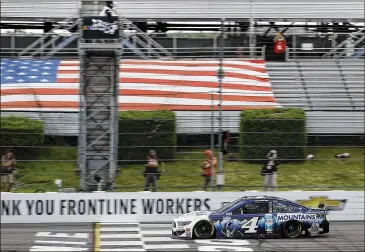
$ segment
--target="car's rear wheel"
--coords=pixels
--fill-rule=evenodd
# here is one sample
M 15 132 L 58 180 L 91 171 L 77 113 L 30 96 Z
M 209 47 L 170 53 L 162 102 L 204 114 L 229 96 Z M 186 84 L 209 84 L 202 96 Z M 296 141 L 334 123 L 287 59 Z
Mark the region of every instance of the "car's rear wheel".
M 195 224 L 193 231 L 194 233 L 194 237 L 198 239 L 209 239 L 213 237 L 214 235 L 214 229 L 215 231 L 213 224 L 208 221 L 204 220 L 203 221 L 199 221 L 199 222 Z
M 287 221 L 283 226 L 283 233 L 284 237 L 289 238 L 296 238 L 300 236 L 302 232 L 302 226 L 300 222 L 296 221 Z

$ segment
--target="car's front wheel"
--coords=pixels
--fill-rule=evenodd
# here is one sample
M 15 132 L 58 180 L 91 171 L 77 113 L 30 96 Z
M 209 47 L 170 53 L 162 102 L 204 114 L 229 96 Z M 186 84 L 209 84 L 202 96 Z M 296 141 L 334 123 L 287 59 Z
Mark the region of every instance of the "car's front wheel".
M 302 232 L 302 226 L 300 222 L 296 221 L 287 221 L 283 226 L 283 233 L 284 237 L 289 238 L 296 238 L 300 236 Z
M 194 233 L 194 237 L 198 239 L 209 239 L 213 237 L 214 235 L 214 229 L 215 231 L 213 224 L 208 221 L 204 220 L 203 221 L 199 221 L 199 222 L 195 224 L 193 231 Z

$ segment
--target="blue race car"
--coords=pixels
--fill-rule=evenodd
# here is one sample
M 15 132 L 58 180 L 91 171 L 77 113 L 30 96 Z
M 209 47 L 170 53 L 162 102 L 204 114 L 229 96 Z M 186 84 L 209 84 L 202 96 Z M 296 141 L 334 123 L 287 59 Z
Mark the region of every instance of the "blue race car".
M 329 232 L 329 222 L 326 218 L 326 204 L 319 204 L 318 208 L 309 208 L 292 201 L 276 197 L 261 197 L 253 196 L 251 197 L 244 197 L 230 203 L 215 211 L 201 211 L 188 213 L 173 219 L 172 228 L 172 238 L 199 239 L 224 238 L 247 238 L 251 237 L 280 238 L 296 238 L 304 234 L 310 236 L 316 236 Z

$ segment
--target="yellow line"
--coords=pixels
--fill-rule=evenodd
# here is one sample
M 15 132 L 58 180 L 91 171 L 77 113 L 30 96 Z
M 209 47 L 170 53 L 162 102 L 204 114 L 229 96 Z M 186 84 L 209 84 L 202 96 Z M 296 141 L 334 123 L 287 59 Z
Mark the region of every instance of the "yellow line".
M 100 223 L 95 223 L 94 234 L 94 252 L 100 252 Z

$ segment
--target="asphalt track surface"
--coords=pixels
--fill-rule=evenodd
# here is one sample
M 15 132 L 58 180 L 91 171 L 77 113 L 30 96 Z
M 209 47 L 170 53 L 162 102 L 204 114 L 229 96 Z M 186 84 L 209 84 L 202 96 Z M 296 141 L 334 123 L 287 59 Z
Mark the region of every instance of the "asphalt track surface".
M 170 223 L 112 224 L 83 224 L 79 223 L 61 224 L 57 223 L 51 224 L 1 224 L 1 251 L 11 251 L 15 252 L 26 251 L 101 251 L 132 251 L 229 251 L 339 251 L 364 251 L 364 222 L 330 222 L 330 233 L 324 235 L 316 238 L 306 237 L 295 239 L 273 239 L 217 240 L 179 240 L 168 238 L 172 228 Z

